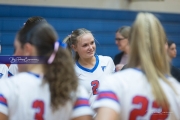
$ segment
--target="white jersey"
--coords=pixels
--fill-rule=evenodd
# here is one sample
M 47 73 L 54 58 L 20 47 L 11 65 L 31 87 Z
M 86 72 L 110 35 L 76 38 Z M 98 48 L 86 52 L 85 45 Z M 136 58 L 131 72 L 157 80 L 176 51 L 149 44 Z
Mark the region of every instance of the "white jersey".
M 171 77 L 167 77 L 168 79 L 172 84 L 178 93 L 179 94 L 175 94 L 175 93 L 166 83 L 161 80 L 159 80 L 163 90 L 170 104 L 170 110 L 163 109 L 157 105 L 157 104 L 154 100 L 154 98 L 152 92 L 151 87 L 146 77 L 142 71 L 138 69 L 129 68 L 120 72 L 114 73 L 116 74 L 111 75 L 106 78 L 106 82 L 102 83 L 99 89 L 99 93 L 93 107 L 95 109 L 101 107 L 107 107 L 112 109 L 117 112 L 120 116 L 122 120 L 149 120 L 153 119 L 170 120 L 180 120 L 180 89 L 180 85 L 175 79 Z
M 13 76 L 17 74 L 18 74 L 18 68 L 17 64 L 10 64 L 8 73 L 8 77 Z
M 0 112 L 6 115 L 7 115 L 10 120 L 41 120 L 69 120 L 72 118 L 74 118 L 86 115 L 92 115 L 93 113 L 89 105 L 88 99 L 88 95 L 86 91 L 86 90 L 79 86 L 77 92 L 74 93 L 76 94 L 72 94 L 73 101 L 67 101 L 67 102 L 64 106 L 60 106 L 59 109 L 53 112 L 51 108 L 50 97 L 49 85 L 50 84 L 46 83 L 43 84 L 43 79 L 37 75 L 32 73 L 26 72 L 22 72 L 24 73 L 20 73 L 15 76 L 0 81 Z
M 104 76 L 112 73 L 115 71 L 115 66 L 112 59 L 110 57 L 104 56 L 98 55 L 100 56 L 94 56 L 96 57 L 96 61 L 95 66 L 91 69 L 83 68 L 85 67 L 81 66 L 78 62 L 76 62 L 75 69 L 77 73 L 77 75 L 79 79 L 80 84 L 85 87 L 89 94 L 90 105 L 91 104 L 92 106 L 92 102 L 93 103 L 95 99 L 95 95 L 97 94 L 97 90 L 100 83 L 104 80 Z
M 4 64 L 0 64 L 0 79 L 7 78 L 8 76 L 8 67 Z

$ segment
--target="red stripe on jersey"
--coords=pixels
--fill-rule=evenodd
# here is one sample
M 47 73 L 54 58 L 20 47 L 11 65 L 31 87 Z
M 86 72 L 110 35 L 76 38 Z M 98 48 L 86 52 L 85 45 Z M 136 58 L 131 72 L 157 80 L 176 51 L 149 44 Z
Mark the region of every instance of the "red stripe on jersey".
M 4 96 L 0 94 L 0 104 L 2 104 L 6 106 L 7 106 L 7 101 L 5 97 L 4 99 Z
M 74 109 L 80 107 L 85 106 L 89 106 L 89 102 L 88 99 L 82 98 L 78 98 L 76 102 L 75 101 Z
M 101 91 L 103 92 L 99 92 L 97 99 L 97 100 L 106 99 L 110 99 L 116 101 L 118 104 L 119 102 L 119 101 L 115 93 L 111 91 Z

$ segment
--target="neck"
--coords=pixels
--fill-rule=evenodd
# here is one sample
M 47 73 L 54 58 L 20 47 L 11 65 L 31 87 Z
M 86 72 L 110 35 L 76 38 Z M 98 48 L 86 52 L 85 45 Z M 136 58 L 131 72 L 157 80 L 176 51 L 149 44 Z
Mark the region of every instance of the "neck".
M 94 55 L 92 58 L 85 59 L 83 58 L 79 58 L 78 63 L 79 61 L 79 65 L 80 63 L 83 67 L 87 68 L 91 68 L 94 67 L 95 63 L 96 63 L 96 59 Z
M 127 45 L 124 51 L 125 54 L 128 54 L 129 52 L 129 45 Z
M 170 57 L 168 57 L 170 64 L 172 62 L 172 58 Z
M 28 71 L 36 74 L 43 75 L 43 68 L 42 64 L 33 64 L 35 65 L 31 65 L 28 67 Z

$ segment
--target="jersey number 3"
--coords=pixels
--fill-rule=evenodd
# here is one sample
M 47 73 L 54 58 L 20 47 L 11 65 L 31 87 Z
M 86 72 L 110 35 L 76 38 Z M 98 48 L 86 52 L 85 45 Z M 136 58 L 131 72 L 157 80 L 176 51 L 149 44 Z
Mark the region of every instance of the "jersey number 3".
M 44 120 L 43 116 L 44 112 L 44 102 L 40 100 L 35 100 L 37 101 L 34 101 L 32 106 L 35 110 L 36 108 L 36 112 L 34 117 L 35 119 L 36 120 Z
M 99 92 L 97 90 L 99 86 L 99 81 L 97 80 L 95 80 L 91 82 L 91 86 L 94 86 L 92 87 L 93 95 L 95 95 Z

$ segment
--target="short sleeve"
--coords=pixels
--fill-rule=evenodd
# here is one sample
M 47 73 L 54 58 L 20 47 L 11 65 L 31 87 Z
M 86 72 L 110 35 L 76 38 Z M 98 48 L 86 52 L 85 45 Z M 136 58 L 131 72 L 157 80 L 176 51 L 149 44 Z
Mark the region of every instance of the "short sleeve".
M 118 87 L 115 83 L 117 82 L 110 76 L 108 76 L 105 81 L 106 82 L 103 82 L 100 86 L 99 90 L 99 94 L 97 96 L 95 103 L 93 105 L 93 109 L 95 109 L 95 110 L 99 108 L 104 107 L 110 108 L 117 112 L 118 113 L 120 113 L 120 97 L 121 91 L 120 93 L 118 89 L 117 89 Z
M 8 70 L 7 66 L 3 64 L 0 71 L 0 79 L 3 79 L 8 77 Z
M 15 90 L 12 84 L 12 83 L 11 79 L 7 79 L 9 78 L 5 79 L 4 79 L 0 81 L 0 112 L 8 116 L 9 113 L 8 112 L 9 110 L 8 109 L 10 105 L 10 104 L 14 104 L 15 106 L 16 102 L 15 100 L 14 102 L 15 98 L 14 100 L 15 96 L 14 98 L 15 93 L 14 92 Z
M 18 74 L 18 68 L 16 64 L 11 64 L 9 67 L 9 69 L 8 74 L 9 72 L 8 76 L 14 76 L 14 75 Z M 9 75 L 9 74 L 10 74 L 11 75 Z
M 88 98 L 89 98 L 87 93 L 85 89 L 81 86 L 79 86 L 77 92 L 77 99 L 75 101 L 73 109 L 72 118 L 83 116 L 88 115 L 93 115 L 93 111 L 90 106 Z
M 108 60 L 108 64 L 106 70 L 107 71 L 109 72 L 107 73 L 114 73 L 115 71 L 115 66 L 113 61 L 111 57 L 107 57 L 110 58 Z

